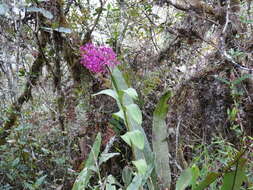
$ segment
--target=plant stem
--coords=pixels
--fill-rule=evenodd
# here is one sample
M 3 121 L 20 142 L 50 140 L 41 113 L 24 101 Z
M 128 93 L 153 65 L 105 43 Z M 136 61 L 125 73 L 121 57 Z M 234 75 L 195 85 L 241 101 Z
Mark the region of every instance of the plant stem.
M 108 70 L 110 74 L 113 85 L 115 88 L 117 94 L 119 98 L 118 98 L 121 108 L 122 106 L 123 115 L 124 113 L 125 123 L 128 131 L 131 131 L 130 128 L 128 121 L 126 110 L 126 109 L 123 103 L 123 98 L 122 100 L 123 94 L 121 97 L 120 91 L 117 85 L 115 78 L 113 76 L 111 71 L 109 67 L 107 67 Z

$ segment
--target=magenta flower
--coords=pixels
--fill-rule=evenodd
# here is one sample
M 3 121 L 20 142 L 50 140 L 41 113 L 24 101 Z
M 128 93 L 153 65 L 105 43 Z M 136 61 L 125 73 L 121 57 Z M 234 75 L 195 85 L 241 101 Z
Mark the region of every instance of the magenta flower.
M 81 55 L 81 64 L 91 71 L 95 73 L 104 72 L 106 72 L 106 66 L 113 67 L 119 63 L 117 60 L 116 55 L 112 49 L 108 47 L 102 46 L 95 46 L 91 43 L 87 43 L 86 45 L 80 47 Z

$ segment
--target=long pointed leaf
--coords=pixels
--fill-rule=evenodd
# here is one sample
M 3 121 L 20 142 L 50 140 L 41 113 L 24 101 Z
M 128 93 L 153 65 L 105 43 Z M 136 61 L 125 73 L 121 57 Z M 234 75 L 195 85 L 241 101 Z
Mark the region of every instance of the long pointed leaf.
M 223 185 L 221 189 L 222 190 L 235 190 L 240 189 L 241 186 L 243 182 L 244 181 L 246 180 L 245 169 L 246 159 L 242 158 L 237 162 L 239 162 L 237 167 L 236 171 L 234 171 L 226 173 L 223 179 Z
M 202 182 L 195 188 L 193 189 L 196 190 L 204 190 L 206 188 L 217 179 L 220 175 L 220 173 L 210 172 Z
M 170 189 L 171 179 L 171 172 L 169 164 L 169 149 L 168 144 L 165 140 L 167 137 L 167 132 L 166 134 L 167 129 L 166 125 L 165 120 L 168 110 L 169 107 L 167 103 L 168 99 L 171 97 L 171 93 L 172 92 L 168 91 L 161 97 L 157 105 L 153 115 L 152 139 L 153 149 L 156 155 L 155 164 L 155 168 L 163 189 L 167 188 Z
M 100 151 L 101 141 L 101 135 L 99 132 L 98 134 L 92 148 L 87 160 L 86 160 L 85 164 L 85 168 L 81 171 L 74 184 L 72 190 L 82 190 L 86 188 L 88 184 L 93 172 L 91 168 L 92 168 L 95 166 L 95 162 L 96 162 Z

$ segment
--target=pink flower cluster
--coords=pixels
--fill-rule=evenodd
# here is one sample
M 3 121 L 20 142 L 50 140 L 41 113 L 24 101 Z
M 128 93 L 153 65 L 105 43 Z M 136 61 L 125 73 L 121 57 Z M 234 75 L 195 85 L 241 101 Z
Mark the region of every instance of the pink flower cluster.
M 116 55 L 112 49 L 104 46 L 95 46 L 91 43 L 87 43 L 86 45 L 80 47 L 81 55 L 81 64 L 91 71 L 95 73 L 104 72 L 106 72 L 106 66 L 112 67 L 120 63 L 117 60 Z

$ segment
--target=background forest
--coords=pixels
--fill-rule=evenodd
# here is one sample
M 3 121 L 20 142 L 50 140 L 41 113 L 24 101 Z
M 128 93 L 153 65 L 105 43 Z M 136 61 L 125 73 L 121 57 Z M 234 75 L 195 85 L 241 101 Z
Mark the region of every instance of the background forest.
M 42 189 L 71 190 L 94 189 L 114 190 L 118 189 L 127 190 L 182 190 L 186 189 L 199 190 L 240 190 L 253 189 L 253 36 L 253 10 L 251 0 L 83 0 L 0 0 L 0 148 L 0 190 L 33 190 Z

